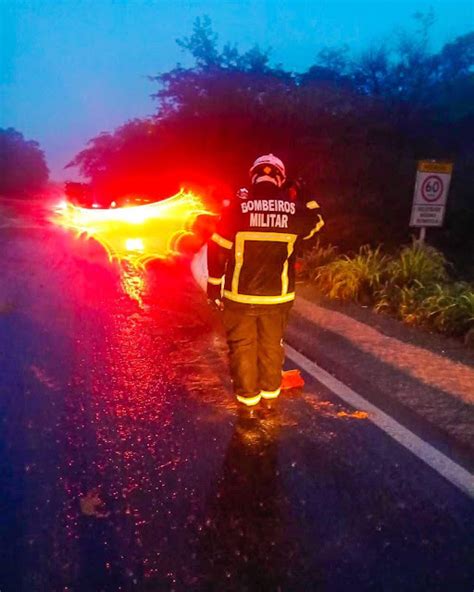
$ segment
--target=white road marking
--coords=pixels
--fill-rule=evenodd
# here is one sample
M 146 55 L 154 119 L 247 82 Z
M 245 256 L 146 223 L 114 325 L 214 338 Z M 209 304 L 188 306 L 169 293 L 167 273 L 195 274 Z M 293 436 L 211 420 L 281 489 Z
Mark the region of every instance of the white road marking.
M 474 499 L 474 475 L 413 433 L 346 385 L 290 346 L 285 345 L 286 355 L 303 370 L 325 386 L 341 399 L 356 409 L 368 412 L 369 420 L 404 447 L 411 452 L 463 492 Z

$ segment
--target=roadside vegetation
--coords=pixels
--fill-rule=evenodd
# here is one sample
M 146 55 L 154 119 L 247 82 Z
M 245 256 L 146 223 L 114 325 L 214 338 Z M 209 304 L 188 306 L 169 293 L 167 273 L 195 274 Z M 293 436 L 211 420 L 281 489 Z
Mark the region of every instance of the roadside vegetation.
M 275 63 L 265 48 L 240 48 L 232 43 L 221 43 L 208 18 L 197 19 L 190 34 L 177 41 L 184 54 L 184 63 L 149 77 L 155 109 L 150 117 L 130 120 L 115 130 L 93 137 L 71 162 L 90 183 L 94 193 L 114 198 L 129 193 L 142 193 L 159 198 L 171 196 L 182 184 L 195 188 L 218 204 L 248 182 L 248 167 L 258 154 L 273 152 L 283 159 L 291 176 L 306 181 L 305 191 L 320 203 L 327 222 L 323 237 L 346 254 L 369 242 L 393 248 L 410 240 L 409 218 L 418 159 L 445 159 L 455 162 L 444 228 L 430 230 L 430 240 L 454 261 L 465 277 L 474 277 L 473 189 L 474 135 L 474 32 L 462 35 L 435 51 L 431 41 L 434 12 L 416 13 L 407 29 L 375 42 L 359 53 L 349 46 L 322 47 L 317 39 L 312 61 L 305 71 L 295 72 Z M 381 251 L 368 262 L 372 270 L 380 264 Z
M 443 254 L 434 247 L 414 241 L 392 253 L 383 252 L 381 247 L 362 246 L 358 251 L 350 254 L 340 254 L 335 246 L 318 243 L 304 254 L 301 269 L 301 277 L 314 284 L 323 295 L 331 299 L 350 301 L 372 306 L 375 311 L 391 314 L 409 325 L 418 326 L 444 334 L 464 338 L 467 345 L 474 346 L 474 284 L 453 279 L 452 267 Z
M 45 188 L 49 173 L 44 154 L 37 142 L 33 140 L 28 140 L 18 131 L 12 128 L 0 129 L 0 196 L 19 198 L 30 197 Z

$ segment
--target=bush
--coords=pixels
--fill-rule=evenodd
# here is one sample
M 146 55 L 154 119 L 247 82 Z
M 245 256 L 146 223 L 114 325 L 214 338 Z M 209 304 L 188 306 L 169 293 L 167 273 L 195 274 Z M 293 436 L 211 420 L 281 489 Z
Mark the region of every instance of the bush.
M 345 255 L 330 262 L 319 268 L 315 276 L 315 280 L 323 293 L 330 298 L 344 300 L 353 300 L 361 302 L 370 302 L 383 283 L 389 258 L 381 253 L 380 247 L 373 249 L 368 244 L 360 248 L 358 253 L 352 256 Z
M 306 277 L 315 282 L 323 294 L 331 299 L 352 300 L 362 303 L 373 303 L 376 312 L 387 312 L 396 316 L 407 324 L 422 326 L 448 335 L 459 336 L 472 334 L 474 330 L 474 285 L 464 282 L 450 282 L 448 273 L 449 263 L 441 252 L 432 247 L 414 242 L 409 246 L 403 247 L 393 259 L 382 253 L 380 247 L 374 249 L 367 245 L 361 247 L 358 253 L 352 256 L 337 256 L 337 250 L 334 246 L 322 247 L 319 243 L 305 255 Z
M 426 298 L 431 296 L 435 285 L 446 282 L 448 278 L 447 270 L 448 262 L 442 253 L 433 247 L 413 241 L 412 245 L 403 247 L 398 255 L 389 262 L 387 266 L 385 282 L 375 295 L 375 311 L 393 313 L 409 325 L 421 325 L 427 322 L 426 316 L 427 312 L 423 305 Z
M 400 286 L 387 284 L 379 291 L 377 301 L 374 308 L 377 312 L 391 312 L 407 324 L 423 326 L 447 335 L 460 336 L 465 335 L 474 325 L 474 287 L 464 282 L 446 283 L 439 283 L 424 285 L 420 282 L 414 280 L 411 285 Z
M 391 284 L 399 287 L 412 286 L 416 283 L 427 285 L 438 282 L 444 282 L 448 280 L 448 276 L 447 272 L 448 262 L 442 253 L 433 247 L 413 241 L 412 245 L 408 246 L 402 248 L 398 256 L 391 261 L 387 267 L 387 281 Z
M 404 285 L 400 286 L 387 281 L 376 294 L 374 309 L 377 312 L 386 312 L 394 314 L 406 323 L 412 325 L 418 325 L 423 323 L 421 311 L 421 305 L 429 293 L 429 289 L 420 282 L 415 280 L 409 285 Z
M 314 281 L 320 268 L 325 265 L 336 259 L 338 255 L 338 248 L 330 244 L 326 246 L 321 245 L 319 238 L 318 238 L 314 246 L 303 254 L 301 271 L 300 274 L 301 278 Z
M 432 293 L 422 302 L 422 309 L 427 323 L 441 333 L 458 336 L 465 335 L 474 324 L 474 286 L 468 284 L 464 282 L 457 282 L 450 284 L 437 284 L 433 286 Z

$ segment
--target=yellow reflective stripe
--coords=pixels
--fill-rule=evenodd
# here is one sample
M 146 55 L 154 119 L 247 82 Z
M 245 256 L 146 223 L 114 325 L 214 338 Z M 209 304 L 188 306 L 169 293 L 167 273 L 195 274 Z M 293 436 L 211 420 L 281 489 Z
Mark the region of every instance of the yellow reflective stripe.
M 295 297 L 295 293 L 293 292 L 284 295 L 268 296 L 252 295 L 236 294 L 228 290 L 224 290 L 224 297 L 235 302 L 247 304 L 276 304 L 288 302 L 292 301 Z
M 219 286 L 223 283 L 222 282 L 224 276 L 223 276 L 220 278 L 208 277 L 208 278 L 207 282 L 213 285 Z
M 244 248 L 244 244 L 245 238 L 241 235 L 246 234 L 238 232 L 236 236 L 235 257 L 235 263 L 231 285 L 231 289 L 234 294 L 238 294 L 238 287 L 240 274 L 243 263 Z
M 211 238 L 215 243 L 224 248 L 228 249 L 232 249 L 233 245 L 233 242 L 228 240 L 216 233 L 214 233 Z
M 325 223 L 321 216 L 321 215 L 318 214 L 318 221 L 315 226 L 308 235 L 303 238 L 303 240 L 307 240 L 313 236 L 317 232 L 325 225 Z
M 259 393 L 258 395 L 251 397 L 245 397 L 237 395 L 236 397 L 239 402 L 244 404 L 247 406 L 253 406 L 259 403 L 261 399 L 261 395 Z
M 312 200 L 306 203 L 306 208 L 311 209 L 317 209 L 320 207 L 316 200 Z
M 288 282 L 289 284 L 288 271 L 289 259 L 293 252 L 294 247 L 295 239 L 291 241 L 293 242 L 289 242 L 287 246 L 287 259 L 284 264 L 283 267 L 281 279 L 282 283 L 282 295 L 287 294 L 288 290 Z
M 279 387 L 277 390 L 273 391 L 260 391 L 260 394 L 263 398 L 268 399 L 273 399 L 277 398 L 280 394 L 281 390 Z
M 286 260 L 283 266 L 282 274 L 281 275 L 282 291 L 282 295 L 286 294 L 288 291 L 288 260 Z M 290 251 L 290 245 L 288 245 L 288 251 Z
M 238 289 L 240 274 L 243 263 L 245 241 L 281 242 L 288 243 L 288 258 L 292 253 L 297 236 L 296 234 L 269 232 L 242 231 L 237 233 L 236 237 L 235 258 L 235 264 L 231 286 L 232 293 L 235 298 L 230 298 L 238 302 L 244 302 L 241 300 L 237 300 L 237 297 L 244 296 L 238 294 Z M 286 295 L 288 288 L 288 263 L 286 261 L 283 267 L 282 274 L 282 296 Z M 255 298 L 268 298 L 270 297 L 256 296 Z M 284 279 L 286 276 L 286 289 L 284 285 Z M 283 300 L 284 303 L 294 298 L 287 300 Z M 245 298 L 254 298 L 249 296 Z
M 276 242 L 290 242 L 291 240 L 295 241 L 298 235 L 287 233 L 269 232 L 247 231 L 237 232 L 237 238 L 243 238 L 243 240 L 261 241 Z

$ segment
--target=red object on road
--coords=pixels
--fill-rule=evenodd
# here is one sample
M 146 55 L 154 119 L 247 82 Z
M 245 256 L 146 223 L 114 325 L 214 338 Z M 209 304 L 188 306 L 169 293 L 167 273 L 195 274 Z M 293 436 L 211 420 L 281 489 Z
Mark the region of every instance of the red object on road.
M 284 390 L 294 388 L 303 387 L 305 383 L 303 378 L 300 373 L 300 370 L 296 369 L 285 371 L 282 374 L 282 378 L 281 389 Z

